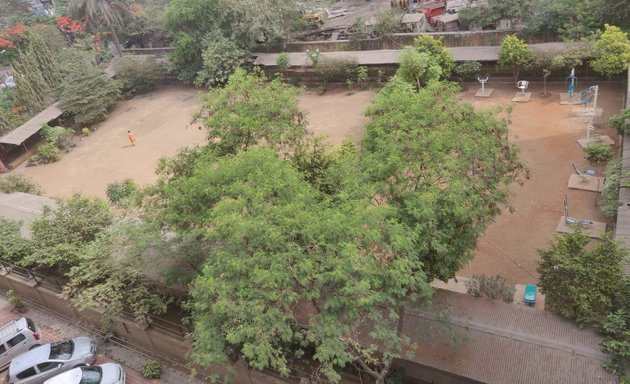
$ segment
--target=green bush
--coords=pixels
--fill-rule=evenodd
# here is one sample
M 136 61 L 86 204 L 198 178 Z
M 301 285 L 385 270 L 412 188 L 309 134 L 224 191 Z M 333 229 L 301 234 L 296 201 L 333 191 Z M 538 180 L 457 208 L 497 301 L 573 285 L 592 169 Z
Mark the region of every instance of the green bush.
M 30 158 L 29 157 L 28 164 L 31 165 L 35 165 L 45 163 L 50 163 L 55 162 L 60 160 L 59 150 L 54 144 L 50 143 L 46 143 L 38 147 L 38 152 Z
M 488 277 L 484 275 L 479 276 L 474 276 L 473 279 L 467 282 L 467 294 L 477 297 L 486 296 L 495 299 L 500 299 L 509 303 L 513 302 L 514 294 L 514 288 L 508 286 L 505 279 L 498 275 L 492 277 Z
M 73 139 L 74 134 L 74 130 L 60 126 L 51 127 L 45 124 L 40 131 L 43 138 L 49 143 L 62 150 L 68 149 L 74 146 Z
M 608 145 L 601 142 L 593 142 L 589 144 L 584 150 L 586 154 L 586 158 L 590 161 L 594 163 L 603 163 L 609 161 L 613 156 L 613 152 L 611 146 Z
M 618 133 L 622 135 L 628 131 L 630 131 L 630 109 L 626 109 L 621 111 L 617 114 L 610 117 L 608 121 L 609 125 L 617 130 Z
M 203 64 L 202 69 L 198 72 L 195 84 L 199 86 L 206 86 L 210 87 L 225 84 L 232 73 L 239 67 L 247 63 L 246 59 L 248 55 L 247 51 L 241 48 L 232 40 L 224 37 L 221 33 L 217 32 L 211 34 L 204 40 L 206 47 L 202 54 Z
M 622 167 L 621 159 L 614 159 L 608 164 L 604 172 L 605 181 L 602 190 L 601 199 L 601 208 L 608 218 L 612 220 L 616 219 L 619 205 L 619 192 Z
M 454 72 L 464 80 L 468 80 L 473 79 L 476 74 L 478 74 L 482 66 L 480 62 L 476 61 L 466 61 L 459 64 L 455 67 Z
M 328 58 L 326 57 L 321 60 L 316 68 L 316 73 L 321 80 L 328 83 L 333 82 L 340 82 L 345 83 L 349 80 L 355 81 L 356 79 L 359 67 L 356 58 Z
M 109 201 L 114 205 L 123 205 L 131 199 L 138 190 L 137 184 L 131 179 L 126 179 L 120 182 L 114 182 L 109 184 L 106 189 L 106 195 Z
M 88 124 L 105 118 L 111 106 L 117 101 L 120 96 L 120 83 L 109 78 L 104 71 L 91 65 L 80 62 L 73 66 L 73 70 L 63 81 L 60 88 L 59 105 L 62 110 L 72 113 L 76 122 L 80 124 Z
M 22 238 L 20 231 L 21 223 L 6 219 L 0 217 L 0 259 L 7 261 L 16 263 L 23 259 L 26 256 L 32 253 L 32 245 L 30 241 Z
M 120 81 L 123 94 L 130 96 L 151 91 L 155 88 L 162 76 L 163 70 L 154 58 L 150 57 L 145 60 L 139 60 L 128 56 L 122 58 L 116 65 L 117 79 Z
M 0 192 L 5 193 L 21 192 L 39 195 L 42 193 L 41 187 L 30 178 L 22 174 L 16 173 L 0 177 Z
M 142 368 L 142 373 L 143 377 L 150 379 L 159 379 L 161 376 L 161 366 L 159 362 L 155 361 L 150 361 L 143 365 Z

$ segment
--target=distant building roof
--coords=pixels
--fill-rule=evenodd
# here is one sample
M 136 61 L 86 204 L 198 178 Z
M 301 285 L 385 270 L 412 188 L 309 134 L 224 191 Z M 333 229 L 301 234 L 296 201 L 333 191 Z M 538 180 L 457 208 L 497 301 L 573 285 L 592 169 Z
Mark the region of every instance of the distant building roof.
M 44 125 L 60 116 L 64 112 L 58 108 L 58 103 L 55 103 L 42 111 L 36 115 L 24 124 L 12 131 L 1 137 L 0 138 L 0 144 L 5 144 L 20 145 L 40 130 Z
M 0 217 L 16 221 L 21 221 L 23 224 L 21 230 L 22 237 L 30 237 L 30 232 L 28 228 L 28 224 L 42 215 L 44 206 L 49 206 L 53 208 L 57 208 L 57 201 L 47 197 L 24 193 L 18 192 L 9 194 L 0 193 Z
M 425 308 L 406 308 L 403 333 L 411 338 L 417 345 L 415 357 L 410 360 L 416 363 L 461 377 L 485 383 L 532 383 L 577 384 L 616 383 L 616 378 L 600 366 L 607 359 L 600 349 L 602 338 L 594 329 L 581 329 L 571 322 L 546 311 L 484 298 L 477 298 L 461 293 L 439 290 L 433 298 L 431 307 Z

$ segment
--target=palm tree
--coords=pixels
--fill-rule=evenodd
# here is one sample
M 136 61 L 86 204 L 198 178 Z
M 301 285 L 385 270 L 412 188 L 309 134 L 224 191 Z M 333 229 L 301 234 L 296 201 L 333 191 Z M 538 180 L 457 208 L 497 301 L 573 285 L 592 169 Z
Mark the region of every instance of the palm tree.
M 122 56 L 122 48 L 115 30 L 116 27 L 122 26 L 123 16 L 129 13 L 129 4 L 128 0 L 70 0 L 68 4 L 68 13 L 72 15 L 85 16 L 92 26 L 104 23 L 112 34 L 112 38 L 119 55 Z

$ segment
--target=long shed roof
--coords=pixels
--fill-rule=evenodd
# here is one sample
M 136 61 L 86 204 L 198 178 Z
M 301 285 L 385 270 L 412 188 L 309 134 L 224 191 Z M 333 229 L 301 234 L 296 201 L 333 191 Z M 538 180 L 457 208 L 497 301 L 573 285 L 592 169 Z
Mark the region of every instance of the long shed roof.
M 0 138 L 0 144 L 5 144 L 20 145 L 36 133 L 46 124 L 50 121 L 60 116 L 64 112 L 58 107 L 58 103 L 55 103 L 42 111 L 28 121 L 24 124 L 12 131 L 1 137 Z

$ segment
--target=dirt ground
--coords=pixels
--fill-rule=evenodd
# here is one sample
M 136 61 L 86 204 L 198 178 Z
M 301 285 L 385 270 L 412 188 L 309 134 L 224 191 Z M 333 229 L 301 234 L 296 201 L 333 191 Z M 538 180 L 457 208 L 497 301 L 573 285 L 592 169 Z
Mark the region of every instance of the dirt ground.
M 605 222 L 606 218 L 598 207 L 600 193 L 568 189 L 567 184 L 572 171 L 571 162 L 581 169 L 596 169 L 598 176 L 602 174 L 603 166 L 592 166 L 585 158 L 582 150 L 575 141 L 586 137 L 587 118 L 569 117 L 569 111 L 576 106 L 560 105 L 558 93 L 565 91 L 562 85 L 549 86 L 549 91 L 554 92 L 551 97 L 541 99 L 542 84 L 533 84 L 530 88 L 532 95 L 530 102 L 515 104 L 512 117 L 511 137 L 521 150 L 520 154 L 530 170 L 530 178 L 521 186 L 513 185 L 512 214 L 505 210 L 488 229 L 479 242 L 472 263 L 472 274 L 501 275 L 511 283 L 536 283 L 538 276 L 536 270 L 539 259 L 537 250 L 545 247 L 556 232 L 556 228 L 562 214 L 564 194 L 568 196 L 569 216 Z M 473 98 L 479 84 L 472 84 L 468 90 L 462 93 L 462 98 L 469 100 L 476 107 L 484 108 L 509 103 L 516 90 L 512 87 L 492 85 L 496 92 L 488 99 Z M 599 120 L 604 124 L 610 115 L 619 111 L 623 101 L 623 93 L 619 86 L 600 85 L 598 107 L 602 107 L 605 115 Z M 601 123 L 594 134 L 607 134 L 616 142 L 614 149 L 618 152 L 619 138 L 614 130 Z M 469 271 L 467 266 L 458 273 L 462 276 L 468 276 Z M 593 84 L 580 84 L 580 90 Z
M 540 98 L 541 84 L 531 84 L 532 98 L 530 102 L 514 104 L 510 139 L 520 147 L 522 157 L 530 171 L 530 178 L 522 185 L 513 185 L 512 214 L 506 210 L 489 227 L 486 233 L 480 240 L 471 265 L 472 274 L 501 275 L 512 284 L 536 283 L 537 277 L 538 249 L 545 247 L 554 234 L 561 215 L 564 195 L 568 196 L 570 216 L 601 221 L 607 221 L 598 207 L 599 193 L 567 189 L 567 182 L 572 172 L 571 161 L 582 169 L 596 169 L 600 176 L 604 167 L 590 165 L 575 140 L 586 137 L 586 118 L 569 117 L 569 112 L 574 106 L 560 105 L 558 95 L 564 88 L 560 85 L 550 85 L 548 90 L 554 94 L 547 98 Z M 189 125 L 190 117 L 197 107 L 197 89 L 183 87 L 170 87 L 153 93 L 118 103 L 108 119 L 97 126 L 97 131 L 82 140 L 77 147 L 57 163 L 17 170 L 35 179 L 49 196 L 66 196 L 76 191 L 91 195 L 104 196 L 106 186 L 111 182 L 133 177 L 141 185 L 157 180 L 154 171 L 157 160 L 162 156 L 171 156 L 181 147 L 202 144 L 206 138 L 203 131 Z M 361 139 L 367 119 L 362 114 L 375 95 L 375 91 L 359 91 L 349 95 L 345 88 L 331 90 L 320 96 L 314 91 L 307 91 L 301 96 L 300 105 L 307 110 L 310 125 L 316 134 L 328 136 L 332 143 L 338 144 L 347 138 L 356 143 Z M 473 96 L 479 84 L 472 84 L 460 96 L 480 109 L 508 104 L 516 91 L 512 85 L 488 85 L 496 90 L 490 99 L 480 99 Z M 603 123 L 621 108 L 624 92 L 617 86 L 600 85 L 598 105 L 604 109 Z M 594 134 L 606 134 L 615 140 L 618 151 L 619 136 L 603 124 Z M 132 129 L 139 140 L 135 148 L 128 143 L 126 131 Z M 467 266 L 457 274 L 468 277 Z M 591 84 L 580 84 L 580 90 Z
M 205 132 L 189 125 L 193 113 L 198 107 L 197 101 L 199 90 L 189 87 L 171 86 L 167 88 L 118 103 L 105 121 L 96 126 L 96 131 L 85 137 L 68 153 L 59 162 L 33 167 L 20 167 L 18 171 L 31 177 L 42 186 L 46 194 L 53 197 L 71 195 L 75 190 L 88 195 L 105 196 L 106 186 L 112 182 L 132 178 L 139 184 L 153 183 L 157 178 L 154 169 L 159 158 L 163 156 L 172 156 L 182 147 L 203 144 L 205 137 Z M 138 142 L 135 147 L 131 145 L 127 137 L 128 129 L 135 134 Z

